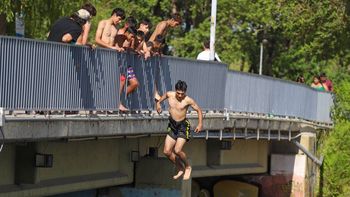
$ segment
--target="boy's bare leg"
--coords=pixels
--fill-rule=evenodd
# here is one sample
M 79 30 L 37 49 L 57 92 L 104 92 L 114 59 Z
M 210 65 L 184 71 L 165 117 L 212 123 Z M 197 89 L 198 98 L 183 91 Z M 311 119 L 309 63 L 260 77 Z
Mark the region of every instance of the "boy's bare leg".
M 128 95 L 132 92 L 139 86 L 139 82 L 138 82 L 137 78 L 133 78 L 128 81 L 129 83 L 127 89 L 127 95 Z
M 173 179 L 177 179 L 183 175 L 185 169 L 180 158 L 178 157 L 176 157 L 176 161 L 175 162 L 178 172 L 177 174 L 173 176 Z
M 176 155 L 178 155 L 183 162 L 184 162 L 185 168 L 183 179 L 184 180 L 188 180 L 190 178 L 192 169 L 187 159 L 185 152 L 182 151 L 182 149 L 185 143 L 186 143 L 186 139 L 182 138 L 178 138 L 176 142 L 174 150 Z
M 165 141 L 164 148 L 163 152 L 165 156 L 166 155 L 170 161 L 172 161 L 175 165 L 176 163 L 176 156 L 173 150 L 175 145 L 176 141 L 168 135 L 167 134 Z
M 127 87 L 126 94 L 128 95 L 136 89 L 139 85 L 138 80 L 135 78 L 131 78 L 133 79 L 128 80 L 128 84 L 129 83 Z M 119 108 L 120 111 L 125 112 L 129 110 L 129 109 L 124 106 L 124 105 L 120 103 Z M 125 80 L 123 81 L 121 81 L 120 88 L 120 96 L 125 85 Z
M 174 152 L 174 147 L 177 143 L 177 141 L 176 141 L 168 135 L 167 135 L 165 140 L 164 151 L 163 149 L 164 154 L 168 157 L 168 159 L 174 163 L 179 171 L 176 175 L 173 176 L 174 179 L 178 179 L 184 172 L 184 168 L 182 164 L 181 158 L 176 156 L 176 155 Z
M 126 82 L 125 78 L 124 80 L 121 80 L 120 83 L 119 95 L 121 96 L 122 92 Z M 121 103 L 120 102 L 119 109 L 121 112 L 124 112 L 129 110 Z

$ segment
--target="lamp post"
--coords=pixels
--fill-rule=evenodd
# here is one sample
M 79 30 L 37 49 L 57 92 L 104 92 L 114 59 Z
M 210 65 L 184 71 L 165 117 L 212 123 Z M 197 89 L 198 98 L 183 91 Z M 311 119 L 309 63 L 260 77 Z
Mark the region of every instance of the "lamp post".
M 215 56 L 215 34 L 216 22 L 217 4 L 217 0 L 212 0 L 211 11 L 211 20 L 210 37 L 210 56 L 209 60 L 213 61 Z
M 263 60 L 263 45 L 267 43 L 268 42 L 267 39 L 263 39 L 261 43 L 260 44 L 260 58 L 259 71 L 259 75 L 262 75 L 262 68 L 263 64 L 262 66 Z

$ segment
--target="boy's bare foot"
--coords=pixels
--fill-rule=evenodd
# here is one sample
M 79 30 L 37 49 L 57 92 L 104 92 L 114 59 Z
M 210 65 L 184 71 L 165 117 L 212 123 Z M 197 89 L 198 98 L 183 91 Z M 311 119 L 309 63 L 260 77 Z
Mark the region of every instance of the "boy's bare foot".
M 121 104 L 119 106 L 119 111 L 124 112 L 126 112 L 130 110 Z
M 183 180 L 188 180 L 190 178 L 192 169 L 190 166 L 189 166 L 185 168 L 185 172 L 183 178 Z
M 155 98 L 155 102 L 158 102 L 161 97 L 158 93 L 155 93 L 155 97 L 153 98 Z
M 179 170 L 177 174 L 173 176 L 173 180 L 174 178 L 175 180 L 182 176 L 184 172 L 183 170 Z

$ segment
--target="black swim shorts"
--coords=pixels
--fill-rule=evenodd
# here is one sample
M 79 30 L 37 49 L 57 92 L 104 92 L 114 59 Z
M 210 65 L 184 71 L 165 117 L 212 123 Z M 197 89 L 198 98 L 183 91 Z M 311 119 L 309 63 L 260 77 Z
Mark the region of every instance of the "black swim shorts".
M 169 121 L 167 130 L 169 131 L 168 135 L 175 140 L 177 140 L 177 138 L 183 138 L 187 140 L 187 142 L 190 138 L 190 123 L 187 119 L 181 120 L 183 121 L 178 122 L 174 120 L 170 117 L 169 116 Z

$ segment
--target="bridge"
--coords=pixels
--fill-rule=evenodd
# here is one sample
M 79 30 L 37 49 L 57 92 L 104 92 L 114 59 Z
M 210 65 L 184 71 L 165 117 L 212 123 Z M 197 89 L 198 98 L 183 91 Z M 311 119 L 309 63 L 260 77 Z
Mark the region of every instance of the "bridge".
M 141 194 L 148 196 L 155 192 L 159 195 L 178 196 L 194 196 L 201 192 L 213 193 L 215 183 L 228 179 L 241 181 L 259 186 L 259 191 L 262 196 L 275 196 L 288 195 L 311 196 L 316 178 L 316 166 L 322 165 L 322 157 L 316 155 L 316 139 L 319 132 L 327 131 L 333 127 L 330 115 L 333 102 L 333 94 L 315 90 L 305 85 L 270 77 L 228 70 L 227 65 L 216 62 L 201 61 L 165 56 L 145 60 L 130 52 L 122 53 L 100 48 L 93 50 L 86 47 L 11 37 L 0 37 L 0 123 L 4 145 L 0 154 L 0 196 L 67 196 L 75 192 L 75 196 L 117 196 L 135 196 Z M 188 95 L 195 99 L 204 111 L 203 131 L 198 134 L 193 133 L 191 141 L 184 147 L 194 168 L 191 181 L 175 181 L 171 179 L 174 170 L 170 162 L 163 157 L 162 148 L 169 114 L 166 110 L 161 114 L 156 114 L 153 95 L 156 88 L 162 94 L 172 89 L 177 80 L 185 80 L 188 85 Z M 139 81 L 139 87 L 131 95 L 119 94 L 120 74 L 126 73 L 127 66 L 132 66 Z M 189 111 L 188 116 L 192 125 L 196 125 L 197 115 L 194 111 Z M 121 102 L 131 110 L 127 113 L 118 113 L 118 107 Z M 167 109 L 167 105 L 163 104 L 163 109 Z

